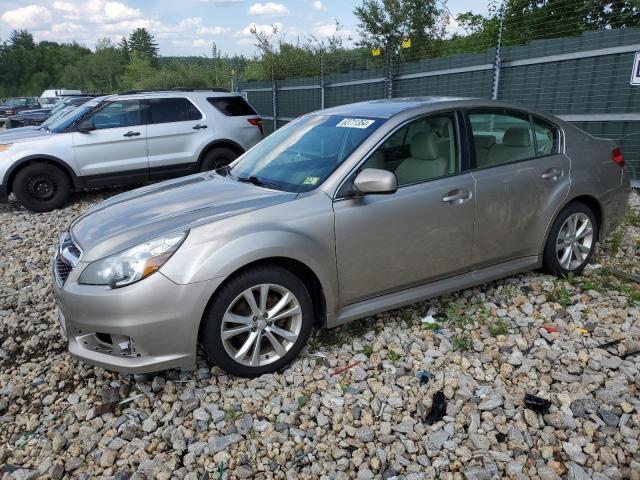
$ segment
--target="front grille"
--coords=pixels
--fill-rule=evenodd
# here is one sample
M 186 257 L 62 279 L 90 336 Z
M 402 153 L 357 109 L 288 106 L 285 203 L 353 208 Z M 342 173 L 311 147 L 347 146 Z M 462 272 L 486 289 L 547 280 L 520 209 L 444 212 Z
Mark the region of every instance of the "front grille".
M 67 279 L 73 268 L 71 265 L 67 264 L 61 256 L 57 255 L 55 261 L 55 272 L 58 278 L 60 284 L 64 284 Z
M 60 239 L 57 252 L 54 259 L 54 276 L 59 286 L 61 286 L 65 283 L 71 272 L 78 262 L 82 253 L 80 249 L 75 244 L 69 234 L 65 233 Z

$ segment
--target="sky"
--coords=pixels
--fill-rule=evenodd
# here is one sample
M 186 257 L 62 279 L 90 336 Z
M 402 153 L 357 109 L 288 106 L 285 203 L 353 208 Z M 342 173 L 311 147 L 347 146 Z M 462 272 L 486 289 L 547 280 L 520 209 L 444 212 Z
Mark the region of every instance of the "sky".
M 187 55 L 210 56 L 213 41 L 223 53 L 252 55 L 256 51 L 254 38 L 251 32 L 252 27 L 270 32 L 275 24 L 280 34 L 290 41 L 303 40 L 310 34 L 321 40 L 334 33 L 337 19 L 342 26 L 340 32 L 348 44 L 357 38 L 357 20 L 353 14 L 354 7 L 362 3 L 358 0 L 162 0 L 153 1 L 131 0 L 0 0 L 0 39 L 6 39 L 13 29 L 26 29 L 33 33 L 36 41 L 77 42 L 93 49 L 97 40 L 107 37 L 117 41 L 138 27 L 147 28 L 155 37 L 162 55 Z M 486 0 L 448 0 L 447 5 L 453 15 L 470 10 L 479 13 L 486 13 Z M 456 31 L 457 27 L 452 20 L 448 31 Z

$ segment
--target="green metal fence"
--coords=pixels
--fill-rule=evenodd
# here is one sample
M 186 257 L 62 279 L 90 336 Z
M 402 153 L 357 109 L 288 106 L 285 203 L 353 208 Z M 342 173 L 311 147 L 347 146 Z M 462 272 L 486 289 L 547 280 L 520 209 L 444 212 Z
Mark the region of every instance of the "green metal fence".
M 579 36 L 537 40 L 521 46 L 502 47 L 497 57 L 495 47 L 481 53 L 460 55 L 393 65 L 388 68 L 360 69 L 345 73 L 324 75 L 321 67 L 319 77 L 289 79 L 284 81 L 243 82 L 238 88 L 265 119 L 265 134 L 303 114 L 323 108 L 366 100 L 391 97 L 436 96 L 492 97 L 492 89 L 496 88 L 495 98 L 540 108 L 573 123 L 591 134 L 614 139 L 623 147 L 628 170 L 637 185 L 640 180 L 640 86 L 630 85 L 634 54 L 640 50 L 640 28 L 627 28 L 589 32 Z

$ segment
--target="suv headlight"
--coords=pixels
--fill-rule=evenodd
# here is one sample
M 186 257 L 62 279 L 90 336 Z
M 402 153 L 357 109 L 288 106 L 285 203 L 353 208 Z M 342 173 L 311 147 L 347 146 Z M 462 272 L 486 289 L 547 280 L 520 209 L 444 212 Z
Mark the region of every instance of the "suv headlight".
M 147 277 L 157 271 L 174 254 L 189 233 L 186 231 L 157 238 L 100 260 L 90 263 L 82 273 L 79 280 L 79 284 L 102 285 L 108 285 L 112 288 L 124 287 Z

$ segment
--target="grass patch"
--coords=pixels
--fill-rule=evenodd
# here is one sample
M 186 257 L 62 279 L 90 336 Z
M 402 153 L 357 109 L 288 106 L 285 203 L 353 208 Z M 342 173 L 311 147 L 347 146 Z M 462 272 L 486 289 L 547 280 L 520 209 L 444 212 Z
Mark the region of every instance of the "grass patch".
M 311 398 L 311 396 L 306 394 L 304 395 L 302 395 L 298 400 L 298 407 L 301 409 L 306 406 L 309 402 Z
M 625 212 L 624 223 L 625 223 L 631 226 L 638 227 L 640 227 L 640 210 L 637 210 L 630 208 Z
M 387 355 L 387 359 L 392 362 L 393 362 L 397 361 L 400 357 L 400 355 L 396 352 L 393 350 L 389 350 L 388 354 Z
M 635 306 L 640 304 L 640 288 L 635 284 L 624 280 L 610 273 L 605 269 L 597 270 L 597 274 L 592 275 L 588 281 L 582 282 L 581 287 L 584 291 L 593 290 L 603 294 L 614 291 L 627 298 L 627 300 L 630 306 Z
M 370 358 L 373 352 L 373 348 L 372 344 L 367 344 L 363 346 L 363 353 L 369 358 Z
M 224 420 L 228 422 L 234 422 L 240 418 L 243 414 L 243 412 L 241 411 L 231 409 L 227 409 L 223 411 L 225 412 Z
M 615 256 L 619 251 L 621 247 L 622 242 L 623 232 L 622 230 L 616 230 L 611 236 L 611 252 L 612 256 Z
M 498 319 L 497 321 L 491 323 L 488 327 L 489 332 L 494 336 L 505 335 L 509 334 L 510 327 L 509 323 L 502 319 Z
M 471 350 L 473 343 L 470 335 L 468 331 L 463 331 L 455 334 L 452 338 L 452 343 L 455 350 L 459 350 L 465 352 Z
M 571 295 L 569 291 L 562 284 L 562 282 L 556 282 L 553 287 L 547 294 L 547 298 L 550 302 L 557 303 L 565 308 L 572 304 Z

